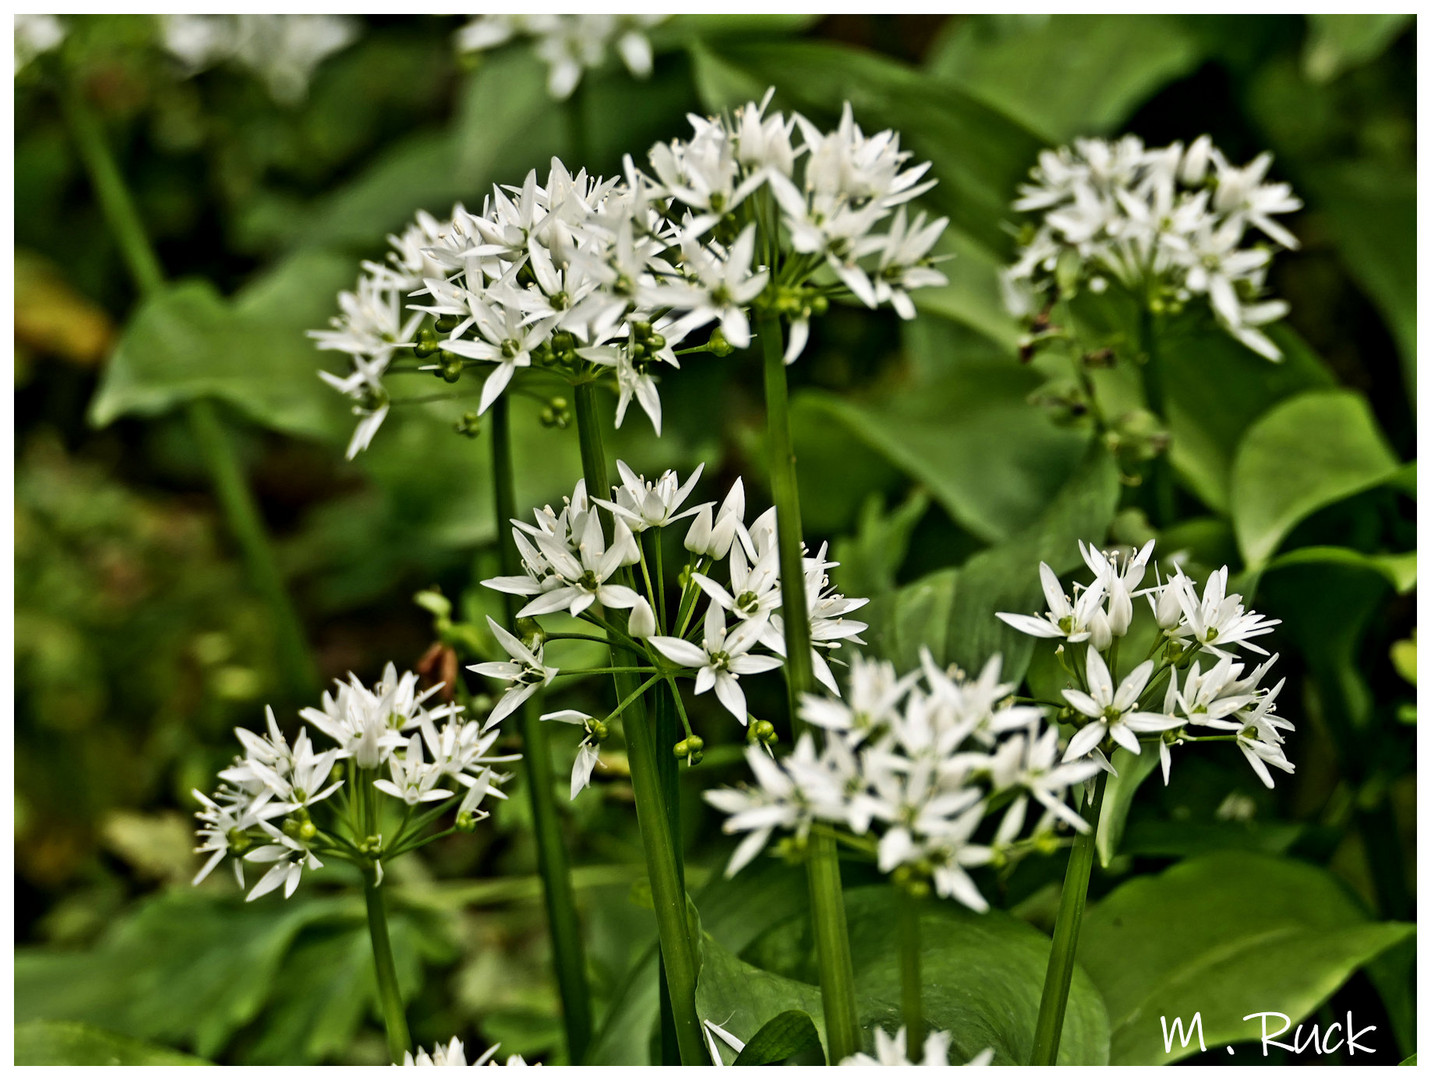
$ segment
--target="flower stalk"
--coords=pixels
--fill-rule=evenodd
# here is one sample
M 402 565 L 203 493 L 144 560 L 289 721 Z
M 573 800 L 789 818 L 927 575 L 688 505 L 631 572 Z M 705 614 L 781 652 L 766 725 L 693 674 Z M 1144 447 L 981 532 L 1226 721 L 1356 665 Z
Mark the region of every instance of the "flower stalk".
M 918 1046 L 923 1042 L 925 1035 L 922 1007 L 921 967 L 920 958 L 920 930 L 921 900 L 908 885 L 897 889 L 899 896 L 899 956 L 901 976 L 902 1014 L 909 1045 Z
M 1052 1065 L 1056 1063 L 1088 889 L 1095 852 L 1097 831 L 1105 792 L 1107 773 L 1101 771 L 1095 779 L 1091 797 L 1086 798 L 1081 813 L 1090 826 L 1087 832 L 1080 833 L 1074 843 L 1067 868 L 1055 926 L 1050 957 L 1037 1020 L 1031 1065 Z
M 304 629 L 286 589 L 258 507 L 212 400 L 194 399 L 186 404 L 186 415 L 228 527 L 244 558 L 251 584 L 266 601 L 274 620 L 279 667 L 287 691 L 296 701 L 315 696 L 319 683 Z M 66 85 L 61 92 L 63 113 L 110 230 L 141 296 L 152 299 L 164 286 L 164 273 L 131 196 L 94 115 L 75 86 Z
M 405 1054 L 411 1052 L 412 1046 L 397 978 L 381 887 L 377 882 L 375 870 L 367 869 L 364 873 L 364 894 L 370 938 L 373 950 L 380 1005 L 383 1013 L 390 1055 L 394 1062 L 401 1062 Z
M 553 795 L 554 779 L 545 727 L 540 723 L 541 701 L 539 693 L 523 703 L 519 717 L 537 847 L 538 870 L 542 881 L 569 1058 L 574 1065 L 582 1062 L 591 1039 L 592 1019 L 590 996 L 580 924 L 571 879 L 571 870 Z M 514 491 L 515 476 L 508 400 L 503 397 L 492 405 L 493 464 L 497 533 L 502 573 L 520 573 L 520 558 L 511 538 L 510 521 L 517 516 Z M 503 593 L 507 626 L 516 633 L 517 598 Z
M 649 720 L 643 700 L 637 694 L 626 708 L 623 717 L 639 829 L 645 854 L 676 1041 L 683 1065 L 702 1064 L 708 1061 L 695 1005 L 696 953 L 689 931 L 686 897 L 676 840 L 666 802 L 656 731 Z M 611 490 L 593 382 L 582 382 L 575 387 L 575 406 L 586 489 L 594 496 Z M 626 700 L 639 683 L 633 673 L 618 671 L 614 676 L 618 699 Z M 612 644 L 613 666 L 618 666 L 619 645 Z
M 795 460 L 789 416 L 788 392 L 779 315 L 768 311 L 759 316 L 758 335 L 762 344 L 771 486 L 776 515 L 791 723 L 798 733 L 802 725 L 798 713 L 799 695 L 816 691 L 811 655 L 810 633 L 802 554 L 802 533 Z M 854 994 L 854 980 L 836 846 L 828 836 L 810 835 L 806 868 L 830 1061 L 840 1061 L 860 1051 L 861 1039 Z
M 1140 317 L 1141 334 L 1144 357 L 1143 376 L 1145 395 L 1148 407 L 1166 429 L 1169 421 L 1166 412 L 1163 359 L 1157 345 L 1158 319 L 1145 307 Z M 1154 524 L 1165 528 L 1173 523 L 1175 511 L 1172 467 L 1169 448 L 1154 456 L 1150 464 Z

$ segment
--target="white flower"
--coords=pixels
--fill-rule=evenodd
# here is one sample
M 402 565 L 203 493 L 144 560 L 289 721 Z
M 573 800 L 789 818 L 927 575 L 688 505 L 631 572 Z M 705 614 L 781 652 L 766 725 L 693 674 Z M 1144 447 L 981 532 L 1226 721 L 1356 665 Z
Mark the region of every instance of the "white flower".
M 408 742 L 405 754 L 401 755 L 394 753 L 388 760 L 391 779 L 382 779 L 372 782 L 375 788 L 402 801 L 409 806 L 415 806 L 422 802 L 443 801 L 453 796 L 452 791 L 434 786 L 442 779 L 444 772 L 440 767 L 425 762 L 421 737 L 415 733 Z
M 469 666 L 468 671 L 509 682 L 509 687 L 490 714 L 490 722 L 495 723 L 509 715 L 531 696 L 554 679 L 560 669 L 546 666 L 543 659 L 544 647 L 539 641 L 531 648 L 488 616 L 487 621 L 491 632 L 510 657 L 508 661 L 487 662 Z
M 1072 761 L 1093 752 L 1107 735 L 1132 754 L 1140 754 L 1138 734 L 1164 731 L 1181 726 L 1183 721 L 1159 712 L 1140 711 L 1136 706 L 1154 671 L 1154 663 L 1150 660 L 1141 663 L 1115 688 L 1113 678 L 1100 654 L 1090 647 L 1086 654 L 1087 693 L 1073 688 L 1061 691 L 1070 705 L 1089 720 L 1072 738 L 1064 756 L 1064 761 Z
M 419 1046 L 415 1056 L 412 1051 L 405 1051 L 402 1066 L 440 1067 L 469 1067 L 463 1043 L 454 1036 L 447 1045 L 436 1044 L 430 1052 Z M 470 1063 L 471 1066 L 523 1066 L 527 1064 L 520 1055 L 510 1055 L 505 1063 L 495 1060 L 495 1055 L 501 1044 L 495 1044 Z
M 262 822 L 286 812 L 284 805 L 271 801 L 272 793 L 265 790 L 254 798 L 230 791 L 220 793 L 221 802 L 210 798 L 197 790 L 191 791 L 202 807 L 195 815 L 200 824 L 197 833 L 200 843 L 195 852 L 210 855 L 191 883 L 198 886 L 227 855 L 242 850 L 235 847 L 236 839 L 257 828 Z M 236 859 L 233 865 L 238 884 L 243 885 L 242 862 Z
M 1270 633 L 1281 620 L 1271 620 L 1244 608 L 1241 594 L 1226 594 L 1228 568 L 1224 566 L 1210 575 L 1201 597 L 1196 594 L 1194 583 L 1181 575 L 1171 580 L 1166 587 L 1174 590 L 1185 620 L 1181 625 L 1168 632 L 1170 637 L 1181 640 L 1191 639 L 1208 651 L 1221 657 L 1229 655 L 1227 649 L 1240 646 L 1263 655 L 1266 651 L 1249 640 Z
M 1149 540 L 1138 552 L 1124 556 L 1121 562 L 1116 554 L 1102 552 L 1092 545 L 1079 541 L 1079 549 L 1085 563 L 1101 583 L 1107 602 L 1107 618 L 1112 635 L 1120 637 L 1126 635 L 1131 624 L 1134 612 L 1133 597 L 1143 578 L 1156 541 Z
M 727 341 L 738 350 L 749 346 L 751 338 L 747 308 L 751 301 L 763 291 L 769 275 L 766 270 L 753 271 L 752 264 L 755 252 L 756 229 L 753 224 L 746 227 L 723 258 L 688 235 L 682 245 L 684 264 L 691 276 L 683 283 L 660 287 L 655 295 L 664 304 L 689 310 L 676 324 L 683 334 L 717 319 Z
M 543 721 L 554 721 L 582 726 L 586 732 L 586 736 L 579 746 L 571 777 L 570 798 L 574 799 L 590 782 L 590 778 L 595 766 L 599 761 L 599 747 L 596 735 L 596 721 L 586 714 L 575 710 L 561 710 L 555 712 L 544 714 L 539 718 Z
M 1087 640 L 1092 636 L 1095 620 L 1102 615 L 1103 585 L 1099 580 L 1080 591 L 1075 587 L 1077 599 L 1072 601 L 1064 592 L 1056 574 L 1046 563 L 1040 563 L 1040 575 L 1048 609 L 1042 618 L 1022 614 L 998 612 L 997 617 L 1015 629 L 1033 636 L 1045 638 L 1064 638 L 1071 644 Z
M 743 527 L 745 504 L 742 478 L 737 478 L 713 518 L 708 504 L 703 504 L 699 509 L 685 538 L 684 544 L 687 550 L 695 554 L 717 559 L 725 558 L 731 548 L 737 534 Z
M 303 868 L 318 869 L 324 865 L 305 844 L 276 829 L 267 820 L 259 822 L 259 826 L 273 842 L 247 852 L 244 857 L 247 861 L 273 864 L 247 895 L 246 900 L 251 901 L 283 885 L 285 898 L 290 898 L 298 886 Z
M 744 620 L 728 634 L 722 609 L 713 603 L 708 608 L 705 618 L 703 644 L 698 646 L 681 638 L 657 635 L 650 638 L 650 644 L 668 659 L 687 668 L 696 669 L 695 693 L 699 695 L 714 688 L 717 698 L 744 727 L 747 721 L 745 696 L 738 683 L 738 676 L 764 672 L 780 666 L 782 661 L 774 656 L 750 655 L 749 651 L 758 641 L 767 621 L 763 618 Z
M 595 513 L 586 513 L 575 552 L 549 535 L 535 535 L 536 545 L 560 581 L 552 588 L 548 588 L 518 611 L 518 617 L 534 616 L 566 609 L 575 617 L 596 603 L 611 608 L 632 608 L 640 597 L 633 589 L 607 581 L 618 569 L 639 559 L 639 550 L 627 524 L 618 518 L 614 521 L 612 546 L 607 549 L 600 521 Z M 483 583 L 504 591 L 515 591 L 498 583 L 509 579 L 493 579 Z
M 728 816 L 722 827 L 725 833 L 749 833 L 737 847 L 725 872 L 728 877 L 734 875 L 764 849 L 775 828 L 789 830 L 802 837 L 807 833 L 813 818 L 810 805 L 791 776 L 781 764 L 771 760 L 760 747 L 746 748 L 745 755 L 756 781 L 755 786 L 738 789 L 725 788 L 704 792 L 705 800 Z M 813 763 L 816 755 L 813 741 L 807 733 L 798 740 L 792 759 Z
M 617 468 L 623 484 L 614 490 L 615 502 L 599 499 L 593 501 L 623 518 L 635 532 L 639 533 L 653 527 L 662 527 L 697 513 L 700 508 L 694 507 L 681 512 L 677 512 L 695 486 L 703 470 L 703 463 L 698 465 L 683 484 L 674 470 L 668 470 L 654 483 L 646 481 L 644 477 L 636 474 L 622 461 L 617 460 Z

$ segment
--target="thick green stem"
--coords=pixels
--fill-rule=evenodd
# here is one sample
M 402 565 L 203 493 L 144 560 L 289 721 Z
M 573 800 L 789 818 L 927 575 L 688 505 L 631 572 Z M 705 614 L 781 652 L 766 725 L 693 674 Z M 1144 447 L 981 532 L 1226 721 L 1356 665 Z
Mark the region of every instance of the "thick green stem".
M 553 794 L 554 778 L 545 728 L 540 721 L 541 694 L 529 698 L 519 713 L 524 750 L 524 759 L 536 835 L 538 868 L 543 884 L 557 982 L 562 1002 L 569 1061 L 573 1064 L 582 1064 L 592 1034 L 592 1012 L 581 931 L 571 878 L 571 870 Z M 521 574 L 520 556 L 511 537 L 510 520 L 517 516 L 514 489 L 514 466 L 508 400 L 500 396 L 490 410 L 492 432 L 497 530 L 503 575 Z M 517 598 L 504 593 L 507 626 L 515 632 Z
M 395 1064 L 401 1064 L 405 1054 L 411 1051 L 412 1046 L 397 978 L 381 888 L 375 882 L 372 870 L 364 870 L 364 893 L 370 937 L 373 950 L 379 997 L 386 1029 L 390 1056 Z
M 1163 378 L 1163 361 L 1157 344 L 1158 322 L 1145 308 L 1141 317 L 1141 333 L 1145 362 L 1143 370 L 1145 396 L 1149 410 L 1155 414 L 1166 431 L 1168 423 Z M 1154 525 L 1165 529 L 1173 523 L 1175 512 L 1173 477 L 1170 459 L 1170 450 L 1165 450 L 1152 459 L 1150 466 L 1154 519 Z
M 912 1059 L 924 1040 L 925 1032 L 922 1011 L 922 996 L 920 950 L 920 919 L 922 903 L 906 888 L 896 888 L 899 895 L 899 948 L 903 1018 L 906 1031 L 906 1045 L 909 1055 Z
M 788 390 L 778 315 L 762 314 L 758 329 L 763 348 L 771 488 L 776 509 L 786 655 L 785 665 L 792 727 L 797 732 L 803 728 L 798 714 L 799 695 L 816 690 L 811 654 L 810 629 L 803 568 L 802 533 L 795 460 L 789 417 Z M 838 1062 L 860 1051 L 862 1041 L 855 1002 L 854 978 L 835 841 L 824 835 L 810 836 L 806 867 L 830 1062 Z
M 257 505 L 212 401 L 197 398 L 187 405 L 187 415 L 226 522 L 244 557 L 251 582 L 267 603 L 275 620 L 280 669 L 288 692 L 296 701 L 316 696 L 319 683 L 302 623 L 289 597 Z M 77 148 L 111 232 L 138 289 L 148 299 L 164 287 L 164 274 L 136 207 L 105 140 L 97 120 L 77 89 L 67 85 L 62 92 L 62 105 Z
M 1102 807 L 1107 775 L 1100 771 L 1095 781 L 1092 797 L 1085 799 L 1081 814 L 1091 828 L 1079 835 L 1073 846 L 1066 872 L 1036 1027 L 1031 1065 L 1052 1065 L 1056 1063 L 1081 926 L 1095 852 L 1095 839 Z
M 625 711 L 623 723 L 638 821 L 652 894 L 675 1034 L 683 1065 L 708 1064 L 695 1002 L 697 964 L 695 946 L 690 936 L 679 854 L 665 798 L 655 726 L 647 715 L 643 700 L 638 697 Z M 575 403 L 587 497 L 606 497 L 611 492 L 594 384 L 582 383 L 575 388 Z M 636 685 L 630 673 L 615 674 L 618 698 L 625 699 Z M 613 665 L 618 664 L 619 647 L 613 646 Z

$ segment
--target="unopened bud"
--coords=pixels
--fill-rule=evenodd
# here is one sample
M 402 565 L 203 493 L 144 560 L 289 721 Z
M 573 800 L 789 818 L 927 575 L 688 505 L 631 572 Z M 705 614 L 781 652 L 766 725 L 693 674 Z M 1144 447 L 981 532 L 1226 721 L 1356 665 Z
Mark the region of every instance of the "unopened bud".
M 657 633 L 657 624 L 653 610 L 645 598 L 638 598 L 631 610 L 628 625 L 628 632 L 634 639 L 643 640 Z

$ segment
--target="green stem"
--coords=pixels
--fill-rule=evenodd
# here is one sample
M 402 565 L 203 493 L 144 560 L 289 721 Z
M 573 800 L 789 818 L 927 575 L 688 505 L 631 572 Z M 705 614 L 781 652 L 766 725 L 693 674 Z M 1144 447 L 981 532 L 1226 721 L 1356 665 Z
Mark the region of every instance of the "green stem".
M 229 529 L 244 558 L 251 583 L 264 598 L 274 618 L 280 669 L 286 690 L 297 701 L 315 696 L 320 686 L 303 626 L 289 596 L 257 505 L 213 402 L 207 399 L 194 399 L 187 404 L 188 420 Z M 107 223 L 135 283 L 144 298 L 153 298 L 164 286 L 164 273 L 129 191 L 110 152 L 99 123 L 79 91 L 68 83 L 60 94 L 65 117 Z
M 644 848 L 677 1042 L 683 1065 L 708 1064 L 695 1002 L 696 954 L 690 935 L 679 857 L 664 798 L 655 729 L 647 718 L 643 701 L 638 697 L 628 708 L 623 722 L 640 834 Z M 611 491 L 594 385 L 585 383 L 575 386 L 575 405 L 586 486 L 589 497 L 604 497 Z M 626 698 L 636 684 L 629 672 L 615 675 L 618 698 Z
M 536 835 L 538 868 L 543 884 L 555 971 L 562 1003 L 569 1060 L 574 1064 L 582 1063 L 592 1034 L 592 1012 L 584 951 L 567 850 L 564 843 L 553 791 L 554 779 L 546 731 L 539 719 L 541 694 L 531 697 L 520 711 L 520 728 L 525 752 L 523 758 Z M 493 443 L 493 464 L 496 493 L 497 532 L 503 574 L 521 574 L 520 557 L 511 537 L 510 521 L 517 516 L 514 489 L 514 467 L 508 400 L 500 396 L 490 409 Z M 504 593 L 507 625 L 515 631 L 518 598 Z
M 1154 316 L 1145 307 L 1141 316 L 1142 345 L 1145 354 L 1144 377 L 1144 389 L 1149 410 L 1155 414 L 1166 429 L 1168 423 L 1163 380 L 1163 364 L 1157 345 L 1158 323 Z M 1155 526 L 1165 529 L 1172 524 L 1175 516 L 1174 491 L 1169 449 L 1153 457 L 1150 468 Z
M 381 888 L 376 884 L 372 870 L 364 870 L 364 893 L 370 937 L 373 950 L 380 1003 L 386 1028 L 390 1056 L 395 1064 L 401 1064 L 405 1054 L 411 1051 L 412 1046 L 397 978 Z
M 1108 773 L 1099 772 L 1091 799 L 1085 799 L 1081 814 L 1090 827 L 1075 840 L 1065 876 L 1036 1027 L 1031 1065 L 1052 1065 L 1056 1063 L 1083 915 L 1095 852 L 1095 841 Z
M 920 949 L 920 900 L 905 888 L 897 888 L 899 895 L 899 947 L 903 1018 L 906 1030 L 906 1045 L 911 1059 L 923 1043 L 925 1035 L 922 1008 Z
M 763 348 L 771 488 L 776 509 L 786 655 L 785 669 L 789 693 L 792 728 L 798 733 L 802 727 L 798 714 L 799 695 L 816 690 L 811 654 L 810 629 L 803 568 L 801 519 L 779 316 L 765 312 L 759 319 L 758 332 Z M 806 866 L 825 1022 L 829 1044 L 829 1060 L 836 1063 L 860 1051 L 862 1041 L 855 1002 L 853 972 L 837 851 L 831 838 L 814 834 L 810 839 Z

